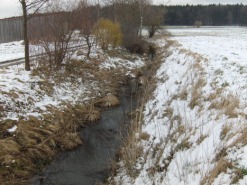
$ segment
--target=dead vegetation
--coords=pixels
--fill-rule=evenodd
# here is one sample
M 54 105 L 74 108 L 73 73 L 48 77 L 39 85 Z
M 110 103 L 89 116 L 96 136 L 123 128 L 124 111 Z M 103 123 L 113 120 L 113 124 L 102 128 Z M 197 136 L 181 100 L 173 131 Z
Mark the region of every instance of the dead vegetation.
M 31 117 L 27 120 L 22 120 L 18 122 L 18 127 L 14 135 L 0 140 L 0 158 L 1 170 L 0 177 L 7 184 L 25 184 L 30 175 L 40 170 L 49 163 L 59 151 L 67 150 L 71 150 L 82 144 L 81 139 L 77 133 L 78 129 L 84 124 L 83 120 L 75 119 L 75 115 L 84 113 L 83 117 L 86 115 L 85 108 L 81 106 L 76 106 L 74 107 L 63 110 L 64 111 L 53 110 L 52 114 L 45 115 L 43 120 L 40 120 L 34 117 Z M 23 182 L 19 180 L 23 178 Z
M 124 166 L 127 171 L 128 174 L 132 177 L 136 176 L 138 173 L 139 172 L 135 169 L 135 165 L 136 163 L 138 158 L 141 156 L 142 152 L 142 147 L 136 144 L 138 143 L 139 138 L 136 137 L 136 134 L 139 130 L 140 132 L 140 124 L 142 121 L 142 112 L 136 111 L 134 115 L 131 115 L 135 117 L 134 118 L 130 126 L 129 131 L 126 137 L 124 138 L 126 138 L 123 143 L 123 145 L 118 153 L 118 157 L 122 160 L 124 161 Z
M 119 105 L 120 102 L 119 101 L 117 97 L 111 94 L 108 94 L 108 95 L 103 98 L 102 98 L 95 102 L 95 105 L 102 107 L 113 107 Z
M 228 169 L 232 169 L 233 167 L 232 163 L 228 162 L 226 159 L 222 158 L 218 161 L 217 162 L 215 166 L 208 175 L 205 176 L 200 183 L 202 185 L 208 184 L 212 184 L 217 177 L 220 173 L 224 173 L 227 172 Z
M 247 126 L 244 127 L 244 128 L 240 130 L 237 134 L 238 134 L 238 136 L 232 143 L 229 147 L 230 148 L 231 148 L 238 145 L 243 145 L 243 146 L 247 145 Z
M 223 113 L 231 118 L 235 118 L 238 117 L 238 112 L 235 110 L 239 108 L 240 101 L 239 103 L 239 98 L 231 94 L 229 94 L 229 95 L 221 97 L 216 100 L 212 102 L 209 108 L 212 109 L 220 110 L 224 111 L 221 113 Z
M 61 66 L 60 71 L 51 71 L 49 67 L 44 61 L 40 61 L 36 69 L 32 70 L 32 75 L 41 77 L 43 80 L 34 85 L 39 87 L 37 92 L 42 96 L 45 95 L 53 96 L 54 92 L 54 85 L 59 86 L 66 82 L 72 84 L 74 88 L 78 88 L 81 83 L 86 84 L 97 84 L 97 89 L 93 85 L 89 97 L 93 97 L 90 101 L 83 102 L 79 102 L 73 105 L 69 102 L 63 101 L 60 109 L 53 106 L 46 106 L 46 113 L 42 112 L 42 119 L 31 116 L 28 118 L 22 118 L 18 121 L 5 121 L 0 124 L 0 184 L 9 185 L 22 185 L 27 183 L 31 175 L 41 170 L 50 163 L 59 152 L 67 150 L 71 150 L 84 143 L 78 135 L 79 129 L 100 119 L 100 110 L 119 105 L 120 102 L 117 96 L 120 83 L 123 84 L 126 82 L 126 69 L 100 69 L 99 65 L 106 59 L 103 54 L 98 57 L 90 59 L 90 61 L 72 60 Z M 15 125 L 17 125 L 17 130 L 13 134 L 6 131 Z M 138 156 L 142 151 L 133 147 L 132 154 Z M 130 57 L 128 53 L 125 54 L 120 52 L 122 57 L 127 59 Z M 17 97 L 19 94 L 11 93 L 11 97 Z M 31 103 L 36 100 L 32 99 Z M 140 152 L 134 153 L 138 150 Z
M 193 85 L 192 87 L 191 98 L 189 105 L 190 108 L 193 109 L 194 109 L 195 106 L 199 106 L 200 105 L 200 101 L 202 96 L 202 89 L 205 85 L 205 82 L 203 78 L 199 78 Z
M 26 184 L 29 177 L 39 170 L 41 170 L 54 159 L 54 158 L 58 152 L 63 151 L 71 150 L 77 147 L 83 143 L 77 132 L 82 127 L 89 123 L 93 122 L 100 119 L 100 112 L 92 105 L 85 106 L 79 105 L 72 106 L 68 105 L 66 109 L 62 110 L 58 110 L 55 108 L 50 108 L 50 113 L 45 115 L 42 121 L 34 117 L 30 116 L 28 120 L 21 120 L 15 123 L 18 127 L 14 135 L 10 135 L 6 138 L 0 140 L 0 162 L 1 166 L 0 171 L 0 177 L 7 185 L 20 184 Z M 13 123 L 9 121 L 9 126 L 13 126 Z
M 239 180 L 243 178 L 247 173 L 246 174 L 246 169 L 241 168 L 237 162 L 238 161 L 234 161 L 227 159 L 228 152 L 232 149 L 234 150 L 235 147 L 239 147 L 244 146 L 247 144 L 247 129 L 246 127 L 240 131 L 236 133 L 231 133 L 232 129 L 232 125 L 227 125 L 223 126 L 220 136 L 221 141 L 222 140 L 226 140 L 230 138 L 235 137 L 237 135 L 236 139 L 233 140 L 231 144 L 220 149 L 218 153 L 216 155 L 214 160 L 216 165 L 205 175 L 200 184 L 202 185 L 207 184 L 212 184 L 217 177 L 222 173 L 227 173 L 231 175 L 231 180 L 230 184 L 235 184 L 239 182 Z
M 124 138 L 122 146 L 118 153 L 117 157 L 123 162 L 124 169 L 126 169 L 127 173 L 130 177 L 134 177 L 138 176 L 140 169 L 137 169 L 135 165 L 136 165 L 138 159 L 142 156 L 143 150 L 142 146 L 138 144 L 140 140 L 147 141 L 150 137 L 149 133 L 141 132 L 141 125 L 143 122 L 143 115 L 144 105 L 150 98 L 156 86 L 156 81 L 155 74 L 158 69 L 163 61 L 163 55 L 167 55 L 166 54 L 163 49 L 157 51 L 157 55 L 150 65 L 149 65 L 143 70 L 144 72 L 140 72 L 139 70 L 135 71 L 135 77 L 142 77 L 145 72 L 145 82 L 146 83 L 138 83 L 138 80 L 134 82 L 138 87 L 133 89 L 135 92 L 133 93 L 139 103 L 137 109 L 130 114 L 132 120 L 130 125 L 127 129 L 127 136 L 122 137 Z M 114 178 L 110 178 L 110 184 L 114 184 Z M 164 47 L 169 48 L 173 42 L 169 43 Z M 141 80 L 143 79 L 138 79 Z
M 98 110 L 93 106 L 90 106 L 87 108 L 86 109 L 83 115 L 84 115 L 84 119 L 86 122 L 90 122 L 91 123 L 96 121 L 100 119 L 100 111 Z

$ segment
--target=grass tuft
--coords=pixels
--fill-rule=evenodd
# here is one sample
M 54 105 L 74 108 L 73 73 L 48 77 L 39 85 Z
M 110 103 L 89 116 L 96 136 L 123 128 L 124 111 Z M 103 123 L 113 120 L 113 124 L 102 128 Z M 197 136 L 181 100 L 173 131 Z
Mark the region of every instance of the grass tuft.
M 119 105 L 120 103 L 117 97 L 111 94 L 108 95 L 101 99 L 95 102 L 97 103 L 94 103 L 98 106 L 103 107 L 113 107 Z

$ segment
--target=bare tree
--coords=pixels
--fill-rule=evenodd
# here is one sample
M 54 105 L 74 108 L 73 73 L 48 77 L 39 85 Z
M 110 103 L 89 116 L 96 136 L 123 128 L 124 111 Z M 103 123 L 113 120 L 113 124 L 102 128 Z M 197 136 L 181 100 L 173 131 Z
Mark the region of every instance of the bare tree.
M 45 51 L 48 57 L 49 65 L 51 70 L 59 70 L 65 58 L 69 48 L 69 44 L 71 44 L 71 39 L 76 28 L 77 28 L 75 23 L 76 15 L 76 11 L 75 6 L 71 6 L 71 3 L 64 4 L 60 4 L 60 1 L 54 0 L 48 4 L 46 11 L 50 13 L 43 15 L 45 20 L 45 24 L 40 29 L 45 33 L 43 37 L 39 38 L 37 42 Z M 63 11 L 67 9 L 67 12 Z M 66 2 L 71 2 L 70 0 Z
M 144 19 L 144 24 L 146 27 L 148 31 L 149 36 L 150 38 L 154 36 L 154 35 L 161 27 L 161 25 L 164 20 L 165 11 L 164 7 L 160 6 L 156 7 L 149 7 L 146 11 L 147 14 L 146 15 Z
M 151 4 L 151 0 L 109 0 L 111 1 L 107 1 L 108 4 L 111 9 L 111 13 L 114 15 L 111 17 L 106 17 L 109 18 L 114 18 L 114 21 L 116 21 L 120 23 L 122 32 L 123 34 L 123 42 L 124 46 L 128 48 L 130 47 L 137 42 L 141 41 L 140 40 L 139 36 L 141 36 L 141 32 L 143 24 L 143 19 L 144 19 L 147 7 Z
M 87 54 L 87 58 L 90 58 L 91 49 L 95 43 L 95 39 L 92 36 L 94 25 L 96 23 L 99 16 L 99 12 L 97 10 L 97 14 L 94 14 L 93 8 L 89 3 L 87 0 L 81 0 L 77 9 L 77 19 L 80 31 L 80 35 L 85 39 L 87 46 L 88 49 Z M 98 7 L 97 8 L 98 10 Z
M 147 10 L 151 3 L 151 0 L 139 0 L 137 1 L 139 9 L 140 25 L 139 35 L 142 36 L 143 22 L 144 17 L 147 12 Z M 149 14 L 148 16 L 150 16 Z
M 40 10 L 45 3 L 49 1 L 50 0 L 19 0 L 20 4 L 21 3 L 23 15 L 23 34 L 25 49 L 25 70 L 30 71 L 30 63 L 29 50 L 29 46 L 28 29 L 28 21 L 34 14 Z

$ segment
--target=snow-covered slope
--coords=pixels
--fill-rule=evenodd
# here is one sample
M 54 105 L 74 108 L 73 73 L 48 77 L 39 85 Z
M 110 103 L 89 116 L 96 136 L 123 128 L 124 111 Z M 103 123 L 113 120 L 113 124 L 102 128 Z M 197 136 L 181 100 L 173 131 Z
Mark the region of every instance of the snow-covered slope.
M 247 62 L 246 58 L 247 48 L 247 33 L 245 28 L 204 28 L 200 29 L 181 29 L 169 30 L 175 37 L 169 39 L 175 40 L 168 50 L 169 56 L 163 51 L 163 60 L 161 65 L 156 74 L 157 85 L 150 99 L 146 104 L 143 112 L 144 116 L 144 123 L 136 136 L 138 140 L 137 146 L 143 151 L 130 172 L 126 167 L 127 161 L 122 161 L 119 163 L 120 167 L 114 180 L 118 184 L 134 184 L 138 185 L 142 184 L 151 185 L 156 184 L 173 185 L 177 184 L 186 185 L 213 184 L 217 185 L 228 184 L 247 184 L 247 86 Z M 167 42 L 162 39 L 155 40 L 161 49 L 166 47 Z

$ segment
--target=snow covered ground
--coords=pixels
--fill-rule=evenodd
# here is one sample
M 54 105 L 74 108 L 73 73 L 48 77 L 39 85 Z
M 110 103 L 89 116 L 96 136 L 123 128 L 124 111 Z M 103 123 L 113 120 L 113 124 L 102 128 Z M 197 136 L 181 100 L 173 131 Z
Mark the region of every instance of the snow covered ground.
M 20 41 L 18 41 L 6 43 L 1 43 L 0 46 L 0 62 L 10 60 L 22 58 L 24 58 L 24 41 L 22 40 Z M 36 45 L 31 42 L 29 46 L 29 48 L 30 56 L 34 55 L 41 54 L 44 52 L 44 47 L 43 49 L 42 44 Z M 78 38 L 79 31 L 75 31 L 69 44 L 69 47 L 77 46 L 82 45 L 83 42 L 84 44 L 84 39 L 80 37 Z M 52 52 L 53 48 L 52 43 L 49 47 Z M 76 40 L 73 38 L 77 38 Z
M 24 58 L 24 46 L 23 41 L 17 41 L 15 42 L 5 43 L 1 43 L 0 46 L 0 62 L 3 61 L 15 59 L 22 58 Z M 37 46 L 31 45 L 30 46 L 30 54 L 32 55 L 39 54 L 41 48 Z
M 73 70 L 79 70 L 79 72 L 84 74 L 79 78 L 70 73 L 70 76 L 66 76 L 66 70 L 60 70 L 61 74 L 54 72 L 54 75 L 50 75 L 36 74 L 35 70 L 31 72 L 24 71 L 24 64 L 16 65 L 5 68 L 0 68 L 0 121 L 9 119 L 14 120 L 18 120 L 21 118 L 28 118 L 28 116 L 34 116 L 42 119 L 42 113 L 47 112 L 50 107 L 64 108 L 61 106 L 67 103 L 75 104 L 79 102 L 82 104 L 97 97 L 101 97 L 107 89 L 107 80 L 103 81 L 96 77 L 99 71 L 112 70 L 117 68 L 128 71 L 142 67 L 145 63 L 140 58 L 136 57 L 128 59 L 124 59 L 115 57 L 111 57 L 103 53 L 100 48 L 93 47 L 91 55 L 92 59 L 95 63 L 86 59 L 83 53 L 87 52 L 84 50 L 78 50 L 71 56 L 72 62 L 69 62 L 69 66 L 73 67 Z M 0 56 L 2 60 L 14 59 L 19 57 L 23 57 L 23 53 L 24 51 L 21 42 L 14 42 L 10 43 L 0 44 Z M 88 68 L 84 69 L 80 69 L 78 68 L 87 66 L 91 66 L 96 69 L 89 72 Z M 32 68 L 33 70 L 39 65 L 35 64 Z M 32 49 L 39 48 L 36 46 L 31 46 Z M 96 61 L 100 59 L 100 63 Z M 51 92 L 47 94 L 47 90 Z
M 169 42 L 162 38 L 157 39 L 156 43 L 161 47 L 160 52 L 163 57 L 161 65 L 156 74 L 157 85 L 150 99 L 145 105 L 144 112 L 144 123 L 136 135 L 138 141 L 137 145 L 142 148 L 142 153 L 130 171 L 126 166 L 130 162 L 122 160 L 119 164 L 120 168 L 114 180 L 116 184 L 176 185 L 188 185 L 211 184 L 217 185 L 236 184 L 247 184 L 247 62 L 247 29 L 238 27 L 211 27 L 207 28 L 183 28 L 169 29 L 172 35 L 169 39 L 175 41 Z M 162 50 L 167 44 L 171 44 L 167 51 Z
M 162 57 L 162 62 L 155 76 L 157 84 L 150 100 L 146 102 L 143 114 L 144 123 L 136 136 L 138 140 L 137 145 L 142 148 L 142 153 L 129 174 L 124 161 L 119 162 L 120 167 L 114 180 L 119 184 L 141 184 L 188 185 L 211 184 L 217 185 L 230 184 L 247 184 L 247 75 L 247 29 L 238 27 L 205 27 L 200 28 L 183 28 L 169 29 L 172 35 L 169 39 L 174 41 L 168 41 L 164 38 L 160 38 L 154 41 L 162 48 L 158 51 Z M 58 83 L 52 81 L 52 77 L 47 83 L 47 78 L 26 72 L 23 65 L 19 65 L 0 69 L 0 120 L 13 119 L 17 120 L 21 117 L 35 116 L 42 117 L 43 112 L 48 111 L 51 106 L 58 107 L 67 102 L 74 103 L 87 101 L 94 98 L 104 87 L 105 80 L 92 80 L 93 73 L 87 73 L 84 79 L 71 77 Z M 137 57 L 130 59 L 115 58 L 93 51 L 92 57 L 96 62 L 99 70 L 110 70 L 122 67 L 126 72 L 143 66 L 144 62 Z M 19 42 L 0 44 L 0 61 L 23 57 L 23 45 Z M 16 124 L 13 128 L 9 128 L 8 132 L 15 132 L 18 126 Z M 85 59 L 75 52 L 74 59 Z M 92 63 L 85 61 L 87 66 L 89 70 Z M 47 90 L 42 88 L 51 88 L 51 93 L 47 94 Z M 97 64 L 98 57 L 103 60 Z M 163 50 L 167 47 L 168 51 Z
M 133 55 L 120 48 L 110 49 L 104 52 L 100 47 L 95 45 L 91 49 L 90 59 L 86 58 L 87 51 L 81 38 L 76 37 L 70 42 L 71 46 L 82 45 L 77 51 L 68 52 L 65 59 L 61 65 L 51 67 L 49 61 L 42 58 L 31 61 L 31 72 L 24 71 L 24 64 L 15 65 L 6 67 L 0 67 L 0 175 L 0 184 L 17 184 L 20 180 L 23 185 L 23 179 L 27 180 L 38 169 L 43 168 L 45 164 L 55 158 L 58 153 L 65 150 L 71 150 L 83 143 L 81 138 L 77 132 L 79 128 L 100 118 L 99 106 L 113 106 L 119 104 L 119 100 L 114 96 L 118 94 L 118 88 L 126 79 L 127 75 L 133 74 L 147 62 L 147 58 L 143 58 L 133 54 Z M 0 44 L 0 55 L 1 61 L 22 57 L 24 52 L 22 42 L 13 42 L 9 43 Z M 31 46 L 31 53 L 38 54 L 42 51 L 38 46 Z M 54 45 L 48 44 L 52 49 Z M 40 160 L 45 162 L 36 162 Z

